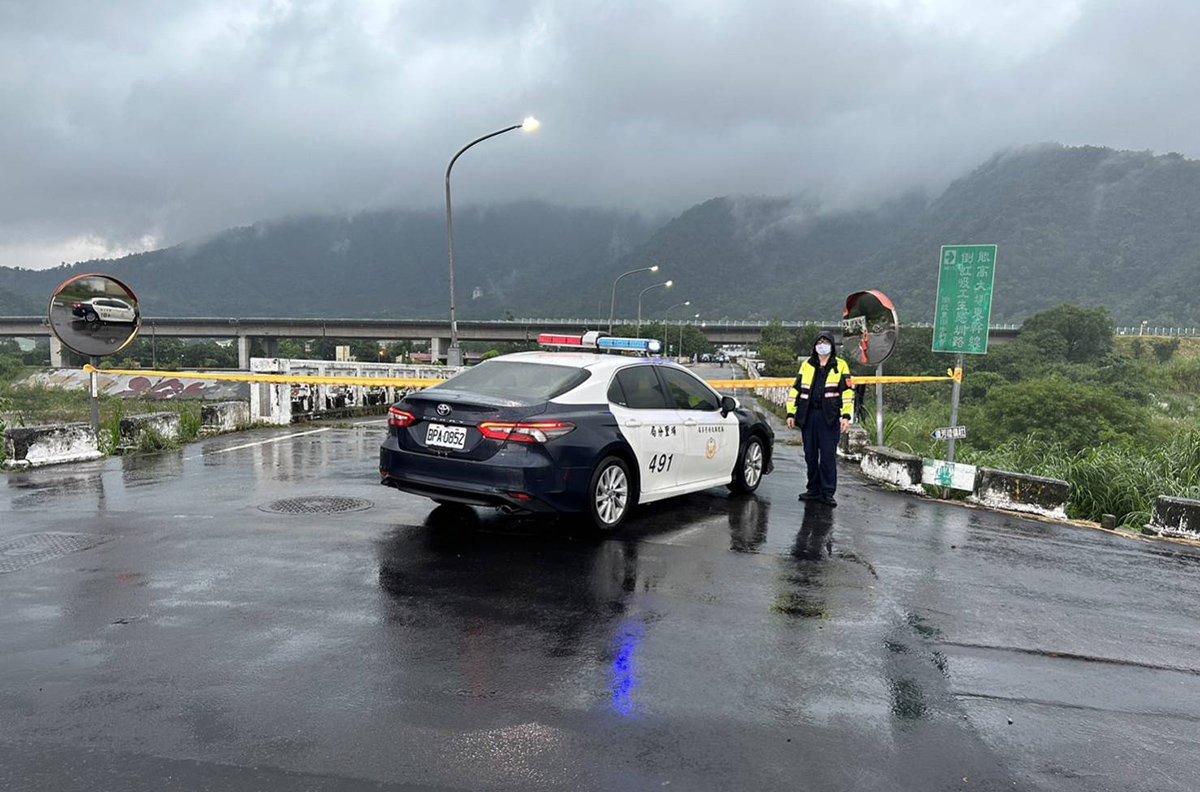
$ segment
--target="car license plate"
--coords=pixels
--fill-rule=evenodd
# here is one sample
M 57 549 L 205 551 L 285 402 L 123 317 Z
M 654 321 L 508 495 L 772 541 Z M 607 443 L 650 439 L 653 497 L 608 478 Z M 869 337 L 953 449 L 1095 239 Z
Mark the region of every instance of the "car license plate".
M 455 450 L 463 450 L 467 436 L 466 427 L 450 426 L 432 423 L 428 425 L 426 436 L 426 445 L 447 448 Z

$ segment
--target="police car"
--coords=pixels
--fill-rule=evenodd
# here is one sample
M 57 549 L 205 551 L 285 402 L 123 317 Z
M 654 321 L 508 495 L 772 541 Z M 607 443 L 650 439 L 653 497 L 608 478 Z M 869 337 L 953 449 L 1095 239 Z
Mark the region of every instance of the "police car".
M 379 452 L 382 484 L 440 502 L 491 506 L 518 512 L 582 514 L 601 531 L 618 530 L 635 506 L 722 485 L 738 492 L 753 492 L 772 467 L 773 432 L 762 414 L 742 407 L 734 397 L 720 395 L 684 367 L 658 358 L 634 357 L 613 352 L 655 353 L 660 345 L 656 340 L 617 338 L 593 332 L 582 336 L 539 336 L 539 343 L 561 350 L 525 352 L 497 357 L 468 369 L 440 385 L 409 394 L 389 409 L 389 433 Z

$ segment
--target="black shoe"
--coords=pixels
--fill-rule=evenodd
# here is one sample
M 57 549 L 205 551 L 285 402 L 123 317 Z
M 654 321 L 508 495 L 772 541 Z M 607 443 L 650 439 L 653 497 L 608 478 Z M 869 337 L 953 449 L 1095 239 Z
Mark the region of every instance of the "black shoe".
M 837 503 L 836 499 L 832 495 L 820 496 L 820 502 L 830 507 L 836 507 Z
M 815 492 L 806 491 L 799 494 L 797 499 L 800 501 L 807 501 L 816 500 L 820 498 L 819 493 Z

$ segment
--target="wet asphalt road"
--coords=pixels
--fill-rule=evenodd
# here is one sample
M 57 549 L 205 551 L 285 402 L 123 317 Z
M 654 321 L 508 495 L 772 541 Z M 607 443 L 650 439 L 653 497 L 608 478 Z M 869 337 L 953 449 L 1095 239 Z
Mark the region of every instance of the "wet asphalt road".
M 599 542 L 570 526 L 441 508 L 375 483 L 381 419 L 351 428 L 295 428 L 222 437 L 166 453 L 0 478 L 0 543 L 15 539 L 26 552 L 0 555 L 0 570 L 0 789 L 107 790 L 649 790 L 1177 790 L 1200 788 L 1200 552 L 913 499 L 867 486 L 845 468 L 837 510 L 799 504 L 800 449 L 780 446 L 776 472 L 754 498 L 735 498 L 722 489 L 644 508 L 621 538 Z M 369 499 L 372 509 L 335 515 L 278 515 L 259 510 L 276 499 L 317 494 Z M 21 536 L 45 531 L 84 535 L 32 545 Z

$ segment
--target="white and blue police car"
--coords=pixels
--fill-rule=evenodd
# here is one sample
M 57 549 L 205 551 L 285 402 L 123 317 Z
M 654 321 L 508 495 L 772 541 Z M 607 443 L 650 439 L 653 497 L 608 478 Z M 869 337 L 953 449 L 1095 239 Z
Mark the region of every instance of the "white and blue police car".
M 510 511 L 584 515 L 600 531 L 616 531 L 637 505 L 723 485 L 742 493 L 753 492 L 772 467 L 773 431 L 762 414 L 741 406 L 735 398 L 721 395 L 683 366 L 655 357 L 636 357 L 612 352 L 656 353 L 659 342 L 589 333 L 582 336 L 539 336 L 539 343 L 565 351 L 533 351 L 500 356 L 481 363 L 436 386 L 407 395 L 388 410 L 389 434 L 379 450 L 382 484 L 441 502 L 497 507 Z

